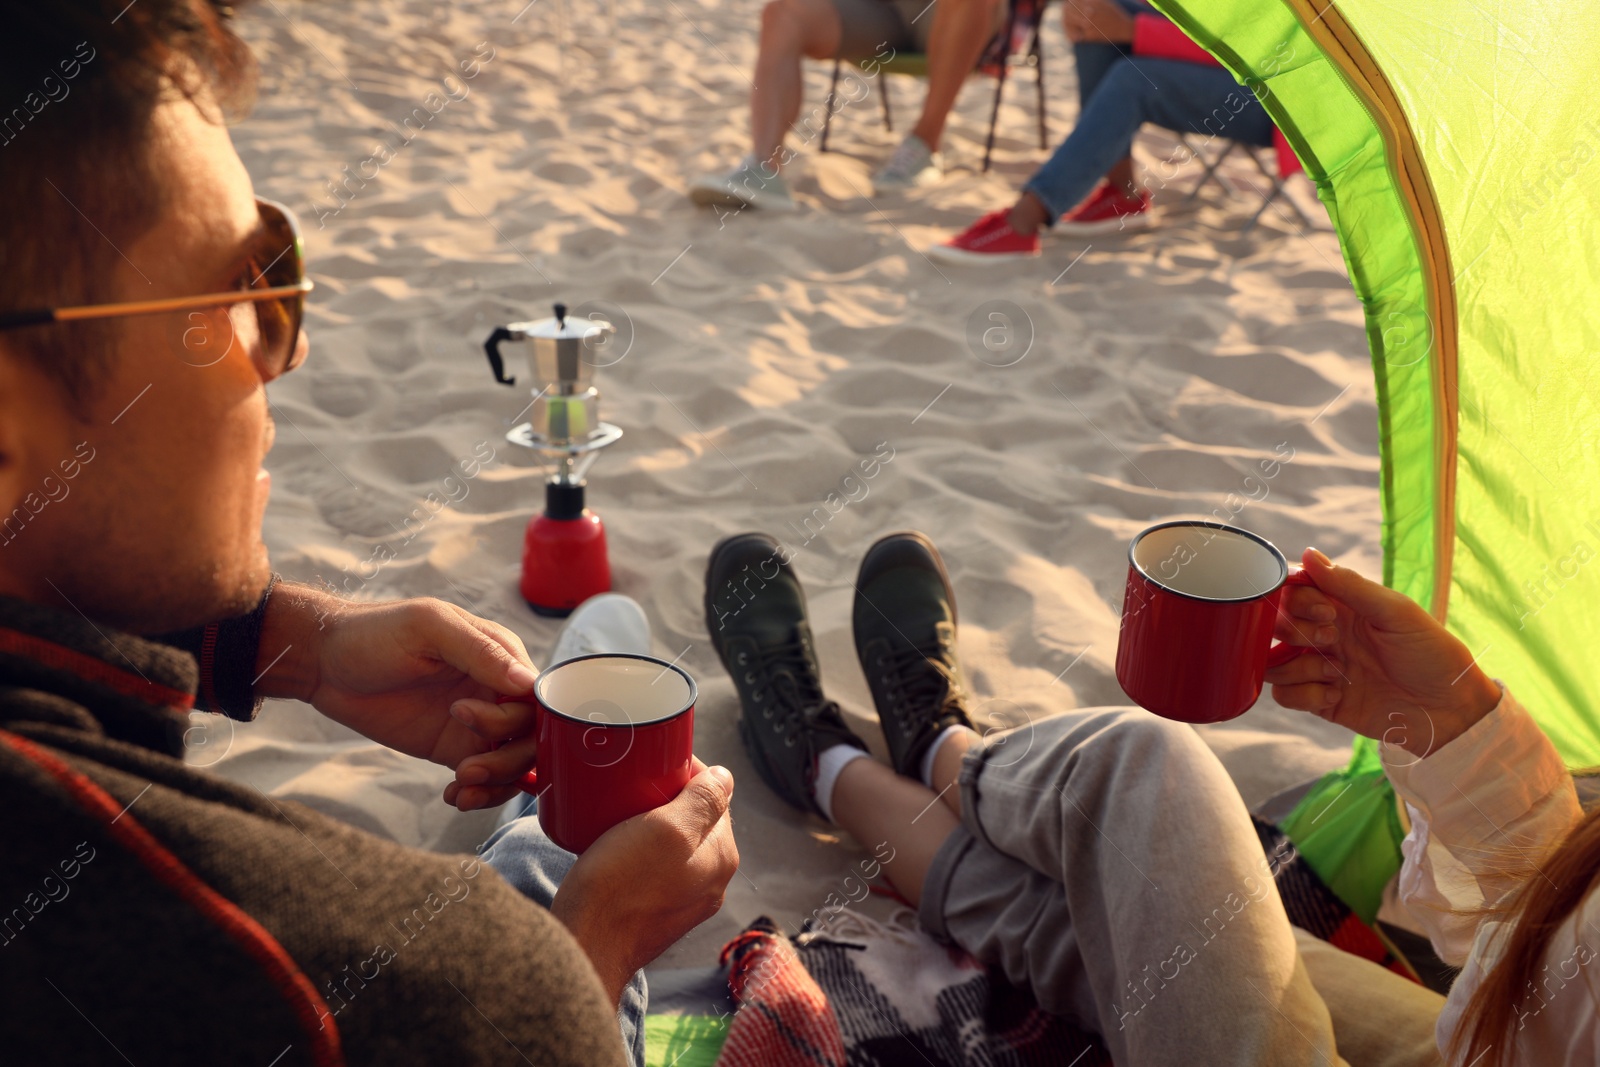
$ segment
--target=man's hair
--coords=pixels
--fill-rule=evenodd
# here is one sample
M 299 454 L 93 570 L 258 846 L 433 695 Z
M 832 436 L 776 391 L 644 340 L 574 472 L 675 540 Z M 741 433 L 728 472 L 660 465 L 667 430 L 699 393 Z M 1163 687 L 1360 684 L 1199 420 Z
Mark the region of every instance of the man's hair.
M 244 114 L 253 98 L 256 66 L 246 45 L 229 29 L 230 6 L 217 0 L 33 0 L 0 6 L 0 216 L 0 311 L 112 301 L 111 278 L 127 247 L 151 228 L 165 205 L 165 181 L 149 167 L 148 149 L 152 111 L 170 93 L 213 103 L 223 120 Z M 111 319 L 67 324 L 47 324 L 6 332 L 3 343 L 56 381 L 79 407 L 90 397 L 109 364 L 120 321 Z

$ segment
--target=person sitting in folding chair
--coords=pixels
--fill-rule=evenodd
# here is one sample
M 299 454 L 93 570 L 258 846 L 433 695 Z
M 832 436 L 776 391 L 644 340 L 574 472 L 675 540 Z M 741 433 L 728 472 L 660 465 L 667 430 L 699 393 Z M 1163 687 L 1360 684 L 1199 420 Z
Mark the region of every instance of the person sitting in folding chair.
M 928 250 L 930 255 L 947 260 L 988 262 L 1040 254 L 1040 231 L 1053 225 L 1056 231 L 1082 237 L 1147 227 L 1151 224 L 1150 194 L 1134 180 L 1131 146 L 1139 127 L 1147 121 L 1175 131 L 1197 133 L 1263 147 L 1273 145 L 1275 126 L 1258 100 L 1178 28 L 1139 0 L 1074 0 L 1064 6 L 1064 29 L 1074 44 L 1082 108 L 1075 129 L 1025 185 L 1014 205 L 985 215 L 964 232 Z
M 967 75 L 972 72 L 988 42 L 1005 27 L 1005 0 L 769 0 L 764 9 L 751 96 L 751 151 L 732 171 L 699 179 L 690 186 L 689 197 L 697 204 L 791 212 L 795 205 L 780 171 L 795 155 L 783 142 L 801 114 L 803 84 L 801 58 L 854 60 L 871 75 L 884 60 L 904 52 L 926 53 L 928 63 L 927 91 L 918 123 L 872 180 L 876 194 L 934 183 L 944 174 L 938 149 L 948 114 Z M 806 142 L 821 134 L 823 109 L 818 108 L 799 131 Z M 835 107 L 852 99 L 848 89 L 833 102 Z

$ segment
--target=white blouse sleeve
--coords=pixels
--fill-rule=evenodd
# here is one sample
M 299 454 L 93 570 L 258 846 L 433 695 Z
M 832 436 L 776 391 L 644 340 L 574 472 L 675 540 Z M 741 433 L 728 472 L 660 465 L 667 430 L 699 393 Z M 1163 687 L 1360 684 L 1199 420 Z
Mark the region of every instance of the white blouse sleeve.
M 1380 747 L 1386 773 L 1408 809 L 1412 827 L 1402 844 L 1404 860 L 1398 884 L 1399 898 L 1428 934 L 1439 959 L 1457 968 L 1466 962 L 1487 905 L 1496 904 L 1528 878 L 1535 866 L 1582 817 L 1571 775 L 1546 736 L 1508 691 L 1492 713 L 1436 752 L 1421 759 L 1387 743 Z

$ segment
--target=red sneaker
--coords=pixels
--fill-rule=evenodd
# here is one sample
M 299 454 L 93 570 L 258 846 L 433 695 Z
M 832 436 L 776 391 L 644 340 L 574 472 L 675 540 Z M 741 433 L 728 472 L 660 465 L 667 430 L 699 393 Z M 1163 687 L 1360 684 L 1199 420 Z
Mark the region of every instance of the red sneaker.
M 1071 236 L 1091 236 L 1147 228 L 1151 225 L 1150 193 L 1142 189 L 1137 197 L 1130 198 L 1107 182 L 1102 182 L 1086 201 L 1057 220 L 1053 228 L 1054 232 Z
M 984 216 L 962 233 L 927 250 L 929 256 L 953 262 L 981 262 L 988 263 L 1040 255 L 1040 239 L 1037 234 L 1023 235 L 1012 229 L 1008 221 L 1009 209 L 1001 209 Z

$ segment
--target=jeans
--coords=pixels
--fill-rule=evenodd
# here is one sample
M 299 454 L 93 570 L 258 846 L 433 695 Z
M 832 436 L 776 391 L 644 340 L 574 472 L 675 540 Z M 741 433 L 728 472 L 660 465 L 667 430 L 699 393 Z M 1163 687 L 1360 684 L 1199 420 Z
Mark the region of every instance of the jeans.
M 1102 708 L 1063 713 L 996 735 L 968 753 L 960 774 L 962 821 L 938 851 L 925 878 L 919 912 L 924 927 L 1000 970 L 1046 1009 L 1069 1017 L 1102 1037 L 1117 1067 L 1172 1064 L 1346 1067 L 1439 1067 L 1433 1031 L 1444 998 L 1392 972 L 1293 931 L 1242 800 L 1224 768 L 1192 728 L 1133 709 Z
M 535 797 L 524 795 L 508 803 L 500 825 L 479 850 L 483 861 L 493 868 L 511 885 L 543 907 L 549 908 L 559 885 L 576 861 L 575 855 L 560 848 L 545 834 L 536 817 L 537 807 Z M 635 974 L 623 991 L 618 1011 L 618 1021 L 624 1046 L 634 1067 L 643 1067 L 645 1055 L 645 1020 L 649 992 L 643 971 Z
M 1175 131 L 1218 136 L 1263 147 L 1272 145 L 1274 126 L 1262 105 L 1223 68 L 1178 60 L 1134 56 L 1123 46 L 1100 43 L 1077 43 L 1074 48 L 1079 83 L 1080 115 L 1074 130 L 1024 187 L 1041 201 L 1054 221 L 1086 198 L 1114 164 L 1129 154 L 1135 134 L 1143 123 L 1150 122 Z M 1134 0 L 1119 0 L 1119 6 L 1133 14 L 1152 14 L 1152 9 Z

